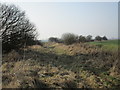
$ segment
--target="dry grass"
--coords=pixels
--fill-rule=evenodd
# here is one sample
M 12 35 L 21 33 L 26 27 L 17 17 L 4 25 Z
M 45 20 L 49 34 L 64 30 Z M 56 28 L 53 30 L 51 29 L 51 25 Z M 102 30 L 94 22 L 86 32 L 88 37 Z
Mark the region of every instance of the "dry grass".
M 67 45 L 55 43 L 44 43 L 46 44 L 42 47 L 37 45 L 29 47 L 25 49 L 18 52 L 14 51 L 10 52 L 10 53 L 3 56 L 2 73 L 3 71 L 3 88 L 45 88 L 43 87 L 52 88 L 102 88 L 119 88 L 120 79 L 119 66 L 120 64 L 118 58 L 117 52 L 115 53 L 105 51 L 99 48 L 92 45 L 84 44 L 79 44 Z

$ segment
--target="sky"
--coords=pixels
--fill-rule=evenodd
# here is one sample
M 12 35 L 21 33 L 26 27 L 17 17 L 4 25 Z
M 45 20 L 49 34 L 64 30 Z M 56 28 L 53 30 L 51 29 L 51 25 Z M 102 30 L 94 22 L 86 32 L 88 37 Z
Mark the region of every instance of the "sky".
M 103 36 L 107 36 L 109 39 L 118 38 L 118 3 L 116 2 L 14 2 L 14 4 L 18 6 L 21 10 L 26 12 L 26 15 L 32 23 L 34 23 L 37 29 L 38 35 L 37 39 L 43 40 L 47 39 L 50 37 L 56 37 L 60 38 L 63 33 L 73 33 L 77 35 L 85 35 L 83 36 L 91 35 L 94 37 L 98 35 Z

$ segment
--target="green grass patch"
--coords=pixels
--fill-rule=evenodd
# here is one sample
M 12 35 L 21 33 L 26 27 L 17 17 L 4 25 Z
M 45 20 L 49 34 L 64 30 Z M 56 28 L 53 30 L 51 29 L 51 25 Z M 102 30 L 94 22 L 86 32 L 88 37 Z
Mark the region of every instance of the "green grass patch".
M 92 44 L 97 46 L 103 49 L 104 50 L 114 51 L 118 51 L 118 46 L 120 46 L 120 40 L 108 40 L 106 41 L 101 41 L 89 42 L 89 44 Z

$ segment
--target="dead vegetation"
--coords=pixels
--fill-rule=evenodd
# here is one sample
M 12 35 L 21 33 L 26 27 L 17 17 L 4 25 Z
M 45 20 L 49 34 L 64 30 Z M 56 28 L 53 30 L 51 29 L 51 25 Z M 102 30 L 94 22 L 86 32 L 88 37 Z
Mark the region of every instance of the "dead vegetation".
M 3 55 L 3 59 L 2 70 L 3 74 L 2 79 L 3 77 L 3 82 L 2 84 L 3 88 L 120 88 L 119 84 L 120 82 L 120 75 L 119 70 L 120 72 L 119 66 L 120 64 L 118 58 L 118 53 L 108 52 L 101 49 L 96 46 L 80 43 L 82 44 L 77 44 L 67 45 L 55 43 L 45 43 L 43 47 L 42 47 L 38 45 L 29 47 L 23 50 L 10 52 L 9 54 Z

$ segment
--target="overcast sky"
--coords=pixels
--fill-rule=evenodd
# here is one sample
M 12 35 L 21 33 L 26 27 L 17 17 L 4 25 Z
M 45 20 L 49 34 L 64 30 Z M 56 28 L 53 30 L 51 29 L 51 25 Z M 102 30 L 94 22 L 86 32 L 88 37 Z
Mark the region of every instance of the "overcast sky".
M 61 37 L 62 34 L 65 33 L 69 32 L 72 33 L 79 35 L 83 35 L 88 36 L 86 35 L 91 35 L 94 37 L 98 35 L 103 36 L 105 35 L 106 36 L 109 38 L 117 38 L 118 36 L 118 3 L 116 2 L 43 2 L 16 2 L 15 5 L 19 6 L 20 9 L 26 12 L 26 16 L 30 19 L 30 21 L 34 23 L 37 28 L 38 35 L 39 33 L 38 39 L 42 39 L 40 40 L 46 39 L 50 37 Z

